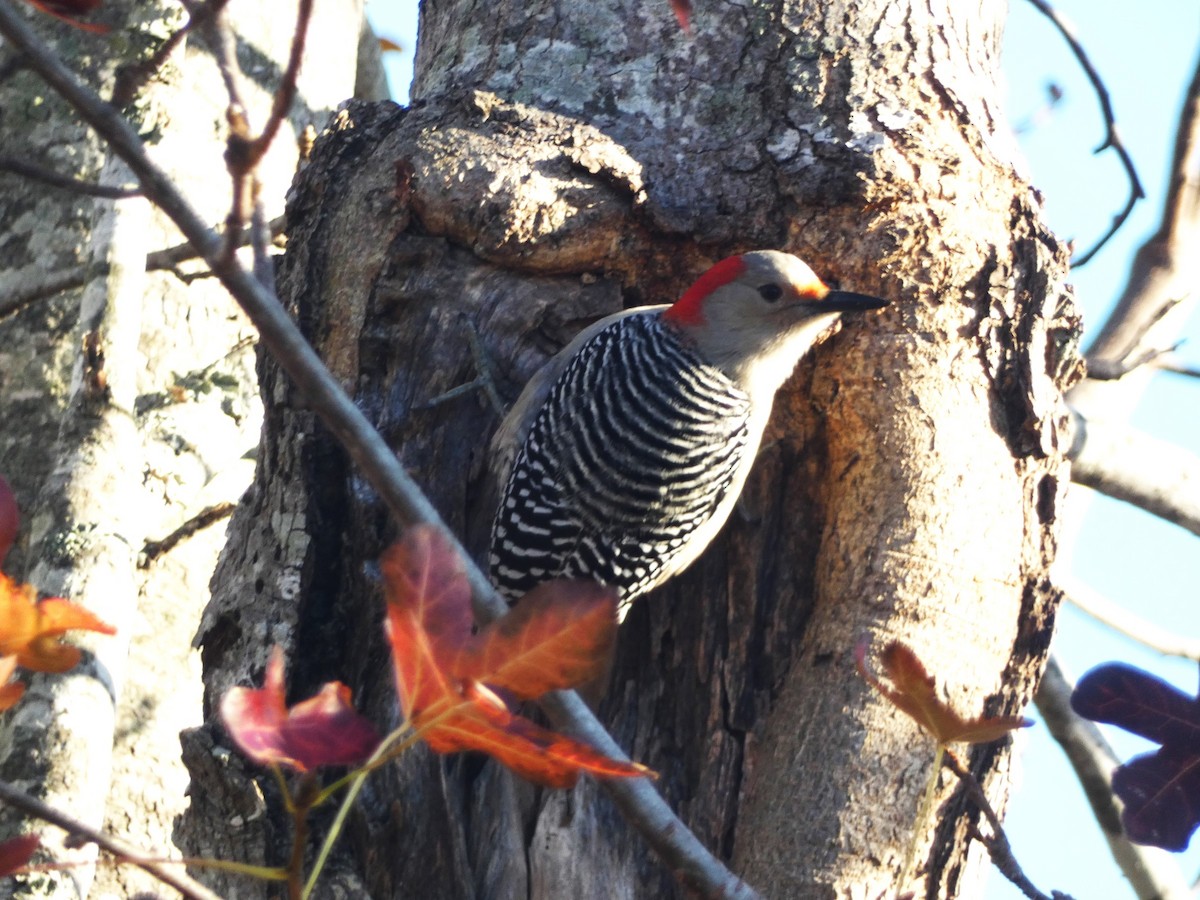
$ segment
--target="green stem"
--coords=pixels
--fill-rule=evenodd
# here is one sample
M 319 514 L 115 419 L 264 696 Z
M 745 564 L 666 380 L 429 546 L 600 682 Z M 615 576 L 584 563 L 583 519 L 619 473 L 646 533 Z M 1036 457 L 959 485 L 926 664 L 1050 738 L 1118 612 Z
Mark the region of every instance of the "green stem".
M 181 864 L 191 867 L 210 869 L 246 876 L 268 881 L 286 881 L 288 876 L 286 871 L 279 867 L 270 867 L 219 859 L 188 857 L 177 859 L 164 860 L 164 862 Z
M 402 725 L 382 742 L 370 759 L 357 768 L 338 779 L 322 790 L 313 804 L 314 807 L 322 804 L 348 784 L 365 775 L 370 774 L 407 750 L 420 739 L 420 732 L 410 732 L 406 738 L 394 747 L 390 747 L 397 737 L 408 729 L 408 725 Z
M 349 781 L 350 786 L 329 829 L 309 876 L 300 895 L 301 900 L 308 899 L 339 835 L 349 811 L 367 776 L 378 767 L 413 745 L 419 739 L 420 731 L 412 732 L 407 721 L 384 739 L 368 761 L 352 773 L 340 779 L 320 794 L 316 802 L 321 802 L 342 785 Z M 405 732 L 409 733 L 401 740 Z
M 912 836 L 907 849 L 900 877 L 897 883 L 897 896 L 903 890 L 911 875 L 915 859 L 917 847 L 923 835 L 926 823 L 932 813 L 936 790 L 945 753 L 945 746 L 939 742 L 936 747 L 935 756 L 921 801 L 916 814 Z

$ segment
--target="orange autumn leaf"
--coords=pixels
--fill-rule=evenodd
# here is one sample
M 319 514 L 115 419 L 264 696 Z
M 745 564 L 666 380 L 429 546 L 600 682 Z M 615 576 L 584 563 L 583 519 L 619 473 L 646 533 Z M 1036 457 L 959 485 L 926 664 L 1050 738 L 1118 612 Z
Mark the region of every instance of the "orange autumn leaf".
M 386 631 L 391 648 L 399 697 L 403 714 L 413 722 L 430 706 L 458 693 L 458 687 L 448 671 L 451 661 L 470 639 L 472 622 L 469 585 L 462 564 L 446 539 L 433 528 L 415 528 L 387 551 L 381 561 L 387 601 Z
M 514 713 L 482 682 L 488 682 L 524 698 L 593 678 L 604 669 L 615 631 L 616 597 L 611 591 L 590 585 L 582 589 L 568 583 L 530 595 L 506 618 L 471 635 L 470 591 L 460 559 L 448 539 L 432 527 L 416 527 L 388 551 L 381 561 L 388 607 L 386 624 L 398 693 L 404 714 L 433 750 L 443 753 L 471 750 L 487 752 L 525 778 L 552 787 L 570 786 L 584 770 L 605 778 L 647 775 L 645 767 L 609 758 L 579 742 L 546 729 Z M 534 600 L 526 611 L 520 609 L 530 598 Z
M 500 699 L 483 685 L 473 684 L 466 690 L 466 699 L 441 716 L 425 735 L 427 743 L 438 752 L 477 751 L 487 753 L 526 779 L 549 787 L 562 788 L 574 786 L 583 770 L 600 777 L 652 776 L 653 772 L 638 764 L 611 759 L 583 743 L 540 726 L 526 718 L 512 713 Z
M 17 657 L 13 655 L 0 657 L 0 711 L 6 710 L 15 704 L 24 693 L 25 687 L 22 683 L 11 681 L 17 665 Z
M 893 685 L 889 687 L 871 672 L 866 661 L 866 644 L 862 643 L 856 649 L 856 664 L 861 675 L 894 705 L 915 721 L 941 744 L 958 742 L 983 743 L 995 740 L 1016 729 L 1030 726 L 1033 721 L 1017 716 L 984 716 L 966 719 L 950 708 L 948 704 L 937 696 L 935 681 L 912 650 L 900 642 L 892 641 L 881 651 L 880 658 L 884 673 Z
M 80 17 L 94 11 L 102 5 L 102 0 L 27 0 L 30 5 L 75 27 L 89 32 L 101 34 L 106 33 L 110 30 L 107 25 L 82 21 Z
M 614 591 L 595 582 L 558 580 L 541 584 L 525 595 L 509 614 L 483 628 L 464 653 L 454 660 L 454 672 L 461 678 L 487 682 L 491 687 L 507 690 L 520 699 L 535 699 L 549 691 L 569 688 L 586 682 L 603 673 L 614 647 L 617 633 L 616 596 Z
M 87 630 L 111 635 L 117 632 L 89 611 L 62 598 L 48 598 L 37 602 L 33 586 L 16 583 L 0 572 L 0 656 L 16 655 L 19 665 L 30 670 L 55 673 L 65 672 L 78 663 L 80 656 L 79 649 L 61 642 L 60 638 L 69 630 Z

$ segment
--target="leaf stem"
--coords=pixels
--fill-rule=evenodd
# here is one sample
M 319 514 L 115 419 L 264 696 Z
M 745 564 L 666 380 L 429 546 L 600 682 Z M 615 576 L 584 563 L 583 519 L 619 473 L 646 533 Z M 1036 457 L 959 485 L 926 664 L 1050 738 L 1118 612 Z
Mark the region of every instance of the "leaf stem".
M 897 885 L 897 896 L 903 890 L 912 873 L 917 848 L 926 823 L 932 814 L 937 786 L 946 750 L 945 745 L 939 742 L 936 746 L 934 761 L 915 817 L 913 830 Z

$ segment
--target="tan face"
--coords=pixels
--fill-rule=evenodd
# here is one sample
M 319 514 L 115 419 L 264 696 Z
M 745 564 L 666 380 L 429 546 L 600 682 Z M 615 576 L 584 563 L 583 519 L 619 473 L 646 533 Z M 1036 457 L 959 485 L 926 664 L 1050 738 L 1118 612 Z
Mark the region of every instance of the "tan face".
M 739 384 L 777 384 L 786 378 L 800 356 L 832 330 L 842 312 L 882 307 L 885 301 L 863 295 L 831 290 L 799 258 L 778 251 L 760 251 L 722 261 L 712 268 L 664 315 L 695 343 L 706 360 L 722 369 Z

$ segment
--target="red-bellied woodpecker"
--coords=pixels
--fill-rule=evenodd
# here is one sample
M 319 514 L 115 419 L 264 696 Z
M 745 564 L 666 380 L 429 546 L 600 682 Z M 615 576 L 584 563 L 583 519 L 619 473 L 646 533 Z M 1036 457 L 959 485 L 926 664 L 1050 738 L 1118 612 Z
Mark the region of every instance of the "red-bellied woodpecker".
M 542 581 L 560 577 L 595 579 L 620 590 L 622 619 L 631 601 L 691 564 L 720 530 L 737 500 L 755 458 L 776 392 L 801 357 L 831 332 L 842 312 L 882 307 L 887 301 L 828 288 L 800 259 L 779 251 L 759 251 L 725 259 L 708 270 L 673 305 L 641 307 L 617 313 L 585 329 L 533 377 L 498 431 L 492 447 L 498 472 L 509 472 L 492 531 L 489 564 L 492 581 L 512 601 Z

